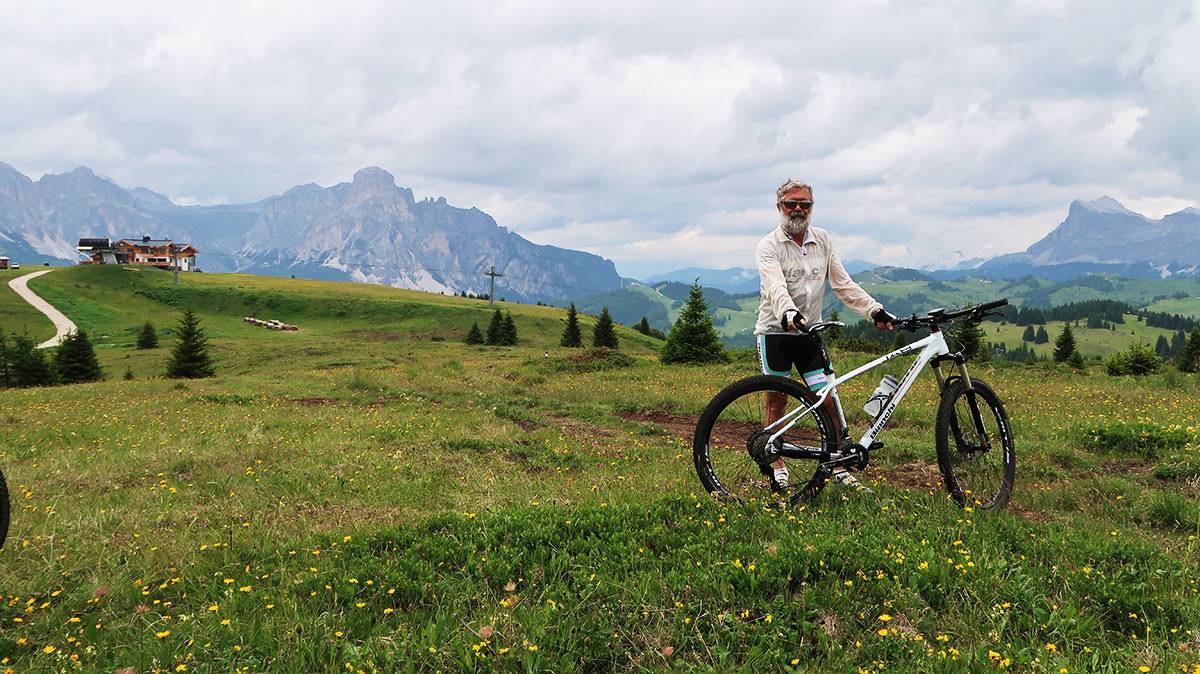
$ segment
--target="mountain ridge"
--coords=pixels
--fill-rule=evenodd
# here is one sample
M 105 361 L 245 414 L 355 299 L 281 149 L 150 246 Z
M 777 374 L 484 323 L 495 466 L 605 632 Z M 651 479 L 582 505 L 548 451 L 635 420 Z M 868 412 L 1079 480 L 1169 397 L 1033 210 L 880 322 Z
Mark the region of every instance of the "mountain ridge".
M 83 166 L 62 174 L 46 174 L 34 182 L 6 163 L 0 163 L 0 248 L 40 261 L 73 262 L 80 260 L 74 249 L 77 239 L 87 236 L 123 238 L 145 234 L 195 244 L 200 250 L 201 267 L 213 271 L 231 271 L 353 280 L 442 293 L 484 293 L 490 288 L 485 272 L 494 266 L 500 274 L 496 295 L 519 301 L 561 302 L 622 287 L 613 262 L 591 253 L 531 243 L 477 208 L 452 207 L 444 197 L 416 201 L 410 188 L 398 186 L 390 172 L 375 166 L 362 168 L 349 180 L 326 188 L 311 182 L 252 203 L 205 206 L 181 206 L 146 186 L 129 190 Z

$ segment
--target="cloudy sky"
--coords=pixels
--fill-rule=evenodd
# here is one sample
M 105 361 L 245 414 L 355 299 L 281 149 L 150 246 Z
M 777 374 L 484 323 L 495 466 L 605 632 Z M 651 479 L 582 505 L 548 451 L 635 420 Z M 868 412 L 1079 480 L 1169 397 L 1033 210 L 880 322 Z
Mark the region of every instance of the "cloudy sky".
M 33 177 L 85 164 L 127 187 L 146 185 L 182 203 L 246 202 L 304 183 L 336 184 L 366 165 L 381 165 L 421 196 L 445 196 L 456 206 L 478 206 L 530 240 L 586 250 L 612 258 L 624 275 L 643 276 L 684 266 L 750 266 L 754 243 L 775 224 L 774 187 L 788 175 L 816 186 L 815 223 L 831 231 L 844 257 L 911 266 L 947 266 L 965 258 L 1022 250 L 1063 220 L 1069 201 L 1109 195 L 1154 218 L 1199 203 L 1200 162 L 1200 0 L 1163 2 L 857 3 L 652 2 L 553 3 L 529 1 L 296 3 L 288 2 L 19 3 L 0 0 L 0 85 L 0 159 Z

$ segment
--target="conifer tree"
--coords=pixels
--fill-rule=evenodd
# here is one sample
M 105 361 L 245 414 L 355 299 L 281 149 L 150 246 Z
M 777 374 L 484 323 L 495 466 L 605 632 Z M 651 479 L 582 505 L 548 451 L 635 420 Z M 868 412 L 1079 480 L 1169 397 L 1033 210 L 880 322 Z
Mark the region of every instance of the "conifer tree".
M 494 312 L 486 332 L 486 338 L 485 343 L 488 345 L 498 345 L 502 344 L 503 316 L 499 308 L 496 308 Z
M 1027 325 L 1022 335 L 1022 342 L 1033 342 L 1035 339 L 1035 332 L 1033 327 L 1031 323 L 1031 325 Z
M 593 330 L 593 336 L 592 343 L 595 348 L 602 348 L 618 349 L 618 340 L 613 322 L 608 310 L 607 306 L 603 306 L 601 314 Z
M 0 329 L 0 388 L 8 388 L 13 386 L 8 341 L 7 335 Z
M 150 349 L 158 347 L 158 339 L 156 331 L 152 323 L 147 321 L 143 326 L 138 335 L 136 344 L 138 349 Z
M 1036 335 L 1034 341 L 1035 344 L 1044 344 L 1049 343 L 1049 339 L 1047 331 L 1043 325 L 1038 327 Z
M 1155 351 L 1158 356 L 1164 360 L 1168 360 L 1171 355 L 1169 342 L 1163 335 L 1159 335 L 1156 342 Z
M 208 341 L 196 315 L 191 309 L 186 309 L 177 330 L 178 338 L 167 365 L 167 376 L 173 378 L 199 378 L 210 377 L 215 374 L 215 368 L 208 352 Z
M 987 361 L 990 355 L 986 347 L 986 334 L 979 322 L 967 320 L 960 320 L 951 328 L 950 333 L 961 345 L 964 357 L 970 360 Z
M 692 285 L 688 299 L 679 317 L 672 326 L 660 355 L 660 361 L 666 364 L 675 363 L 703 363 L 728 362 L 729 358 L 724 349 L 714 328 L 708 312 L 708 307 L 697 279 Z
M 56 383 L 55 373 L 41 350 L 37 349 L 33 341 L 25 335 L 15 336 L 12 343 L 7 349 L 11 386 L 18 387 L 48 386 Z
M 464 340 L 465 344 L 475 345 L 484 344 L 484 338 L 476 320 L 472 325 L 470 330 Z
M 1085 364 L 1081 354 L 1078 350 L 1074 350 L 1066 362 L 1069 366 L 1077 370 L 1081 370 L 1085 368 Z
M 55 363 L 59 381 L 65 384 L 99 381 L 104 377 L 92 345 L 85 331 L 77 330 L 68 335 L 60 345 L 55 355 Z
M 642 334 L 647 335 L 651 335 L 651 328 L 647 318 L 644 316 L 642 316 L 640 322 L 636 324 L 635 329 Z
M 1053 361 L 1062 363 L 1067 361 L 1076 349 L 1076 341 L 1069 323 L 1065 323 L 1062 331 L 1055 342 L 1055 347 L 1053 355 Z
M 841 338 L 842 328 L 837 326 L 833 326 L 825 330 L 823 334 L 823 338 L 826 342 L 835 343 Z M 840 320 L 838 312 L 836 309 L 831 311 L 829 319 L 831 321 L 838 321 Z
M 581 333 L 578 321 L 577 312 L 573 301 L 569 307 L 567 317 L 567 324 L 563 332 L 560 342 L 561 346 L 574 348 L 582 346 Z
M 517 331 L 510 311 L 506 313 L 501 329 L 501 344 L 509 346 L 516 345 L 518 340 Z
M 1186 344 L 1187 338 L 1187 333 L 1183 330 L 1178 330 L 1173 336 L 1171 342 L 1171 354 L 1173 358 L 1177 357 L 1181 355 Z
M 1200 371 L 1200 326 L 1192 330 L 1182 351 L 1178 358 L 1177 365 L 1179 370 L 1190 373 L 1194 373 Z

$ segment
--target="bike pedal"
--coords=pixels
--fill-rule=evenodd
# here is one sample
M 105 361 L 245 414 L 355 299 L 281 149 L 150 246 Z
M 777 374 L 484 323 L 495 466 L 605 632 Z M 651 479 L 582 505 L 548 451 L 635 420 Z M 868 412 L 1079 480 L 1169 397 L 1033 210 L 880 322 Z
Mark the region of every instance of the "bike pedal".
M 884 442 L 877 440 L 872 442 L 868 449 L 869 451 L 873 451 L 881 449 L 885 446 Z

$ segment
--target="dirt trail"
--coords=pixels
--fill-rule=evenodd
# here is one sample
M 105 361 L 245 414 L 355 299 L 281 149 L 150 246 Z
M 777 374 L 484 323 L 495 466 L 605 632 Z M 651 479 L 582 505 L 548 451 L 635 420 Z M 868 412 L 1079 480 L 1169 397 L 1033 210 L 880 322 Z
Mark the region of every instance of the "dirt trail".
M 56 328 L 56 334 L 51 338 L 37 345 L 37 348 L 49 348 L 57 346 L 65 339 L 68 334 L 76 330 L 77 326 L 63 314 L 28 288 L 28 282 L 33 279 L 52 272 L 55 269 L 47 269 L 27 274 L 10 280 L 8 285 L 17 294 L 49 318 Z

